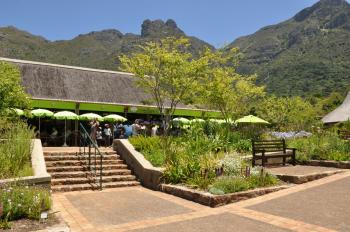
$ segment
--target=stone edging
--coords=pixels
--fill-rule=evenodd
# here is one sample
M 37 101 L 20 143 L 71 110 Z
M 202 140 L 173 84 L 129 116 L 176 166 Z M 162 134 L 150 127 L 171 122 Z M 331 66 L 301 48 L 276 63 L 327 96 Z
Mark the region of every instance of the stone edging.
M 31 157 L 32 167 L 34 172 L 34 176 L 29 176 L 25 177 L 17 178 L 6 179 L 0 180 L 0 186 L 6 184 L 18 183 L 22 183 L 28 185 L 38 185 L 50 189 L 51 185 L 51 177 L 52 176 L 47 173 L 46 167 L 41 141 L 40 139 L 33 139 L 32 142 L 32 150 Z
M 141 153 L 135 150 L 135 149 L 129 141 L 125 139 L 118 139 L 113 141 L 113 150 L 116 151 L 131 169 L 136 176 L 141 182 L 143 186 L 156 190 L 158 190 L 161 183 L 161 179 L 163 175 L 162 169 L 155 167 L 147 160 L 144 157 Z
M 343 172 L 343 170 L 337 170 L 333 171 L 325 171 L 320 173 L 316 173 L 305 175 L 291 175 L 275 174 L 276 177 L 285 182 L 287 182 L 297 184 L 302 184 L 307 182 L 312 181 L 329 176 L 339 173 Z
M 165 184 L 161 184 L 160 190 L 166 193 L 192 201 L 208 206 L 212 207 L 216 207 L 239 201 L 248 199 L 274 192 L 291 187 L 292 185 L 284 185 L 262 188 L 256 189 L 240 192 L 222 195 L 214 195 L 210 193 L 187 188 L 188 187 L 173 185 Z
M 331 167 L 345 169 L 350 169 L 350 162 L 348 161 L 340 161 L 322 160 L 307 160 L 309 161 L 304 161 L 300 162 L 304 165 L 315 166 Z

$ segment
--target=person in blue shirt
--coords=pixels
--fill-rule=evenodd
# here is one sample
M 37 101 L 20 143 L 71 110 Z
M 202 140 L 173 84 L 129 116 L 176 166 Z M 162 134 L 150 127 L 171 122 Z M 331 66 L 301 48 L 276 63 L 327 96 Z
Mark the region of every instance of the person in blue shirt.
M 130 125 L 125 125 L 123 126 L 125 130 L 125 138 L 127 138 L 131 136 L 132 136 L 132 126 Z

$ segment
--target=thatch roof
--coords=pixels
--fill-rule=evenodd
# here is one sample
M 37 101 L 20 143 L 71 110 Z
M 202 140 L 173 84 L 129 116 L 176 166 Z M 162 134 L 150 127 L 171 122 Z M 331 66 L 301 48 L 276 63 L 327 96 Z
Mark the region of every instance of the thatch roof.
M 325 123 L 332 123 L 343 122 L 349 120 L 350 120 L 350 92 L 349 92 L 342 104 L 334 110 L 322 118 L 322 121 Z
M 155 106 L 155 104 L 150 102 L 151 96 L 135 85 L 135 80 L 130 73 L 119 72 L 86 68 L 37 62 L 28 61 L 4 58 L 0 57 L 0 61 L 5 61 L 16 64 L 20 68 L 22 75 L 22 83 L 27 93 L 34 99 L 42 99 L 81 102 L 109 103 L 121 105 L 144 105 Z M 182 108 L 191 108 L 184 105 L 178 105 Z

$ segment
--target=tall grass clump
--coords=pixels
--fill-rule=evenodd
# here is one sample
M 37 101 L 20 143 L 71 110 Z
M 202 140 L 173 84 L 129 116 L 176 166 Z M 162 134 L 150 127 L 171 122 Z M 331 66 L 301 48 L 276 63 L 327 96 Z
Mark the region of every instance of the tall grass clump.
M 241 176 L 224 176 L 216 179 L 209 190 L 212 194 L 214 194 L 218 195 L 232 193 L 261 187 L 265 187 L 277 185 L 280 181 L 276 177 L 270 174 L 265 172 L 262 172 L 258 174 L 253 174 L 247 177 Z
M 29 127 L 26 123 L 18 120 L 11 121 L 5 120 L 1 120 L 0 123 L 0 179 L 30 175 L 31 175 L 31 158 L 32 138 L 34 138 L 34 130 Z

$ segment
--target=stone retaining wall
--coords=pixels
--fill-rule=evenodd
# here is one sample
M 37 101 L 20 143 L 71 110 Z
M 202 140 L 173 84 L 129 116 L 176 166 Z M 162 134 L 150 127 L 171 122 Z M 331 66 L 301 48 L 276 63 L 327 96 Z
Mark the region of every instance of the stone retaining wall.
M 302 163 L 303 165 L 316 166 L 331 167 L 345 169 L 350 169 L 350 162 L 348 161 L 337 161 L 319 160 L 311 160 L 307 161 L 303 161 Z
M 273 192 L 288 188 L 293 185 L 285 185 L 269 187 L 256 189 L 240 192 L 228 194 L 220 195 L 214 195 L 210 193 L 187 188 L 188 187 L 166 184 L 161 184 L 160 190 L 166 193 L 186 199 L 192 201 L 208 206 L 212 207 L 216 207 L 239 201 L 248 199 L 252 198 Z
M 276 174 L 277 177 L 281 180 L 285 182 L 287 182 L 295 184 L 301 184 L 305 183 L 319 179 L 329 176 L 339 173 L 344 172 L 341 170 L 337 170 L 333 171 L 325 171 L 318 173 L 309 174 L 305 175 L 296 175 L 280 174 Z
M 33 139 L 32 142 L 32 150 L 31 159 L 34 176 L 30 176 L 26 177 L 16 178 L 0 180 L 0 186 L 2 185 L 15 183 L 19 183 L 27 185 L 37 185 L 50 189 L 51 187 L 51 177 L 47 172 L 46 167 L 41 141 L 40 139 Z
M 118 139 L 113 141 L 113 148 L 127 164 L 136 176 L 141 182 L 142 185 L 146 187 L 151 189 L 158 190 L 161 183 L 161 179 L 163 174 L 161 168 L 154 167 L 149 161 L 145 159 L 143 155 L 139 152 L 135 150 L 135 149 L 129 141 L 125 139 Z

